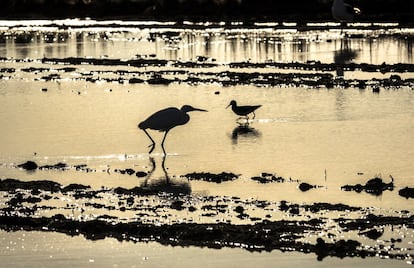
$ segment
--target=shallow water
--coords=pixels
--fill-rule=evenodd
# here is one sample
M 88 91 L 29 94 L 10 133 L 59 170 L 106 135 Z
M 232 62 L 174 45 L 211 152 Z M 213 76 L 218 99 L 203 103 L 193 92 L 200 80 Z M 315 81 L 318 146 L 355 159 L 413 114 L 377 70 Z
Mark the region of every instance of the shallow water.
M 207 267 L 234 267 L 237 262 L 237 267 L 251 267 L 255 265 L 263 267 L 273 266 L 276 262 L 278 267 L 294 267 L 298 265 L 305 265 L 309 267 L 332 267 L 332 265 L 341 265 L 341 267 L 373 266 L 378 267 L 407 267 L 407 264 L 388 260 L 347 258 L 341 260 L 328 258 L 322 262 L 313 261 L 313 256 L 293 252 L 283 253 L 279 252 L 263 253 L 247 253 L 241 249 L 203 249 L 192 247 L 178 247 L 164 246 L 153 243 L 141 243 L 136 244 L 131 242 L 121 243 L 113 239 L 108 239 L 97 241 L 89 241 L 79 237 L 71 237 L 60 234 L 47 234 L 35 232 L 19 232 L 8 234 L 14 238 L 12 243 L 5 239 L 1 239 L 6 234 L 1 231 L 0 235 L 1 242 L 0 254 L 4 266 L 23 267 L 54 267 L 58 265 L 68 267 L 115 267 L 119 266 L 126 267 L 187 267 L 192 266 L 196 263 L 201 263 Z
M 412 48 L 412 30 L 393 28 L 378 30 L 349 28 L 344 31 L 351 36 L 342 40 L 339 30 L 324 29 L 303 31 L 267 27 L 243 28 L 208 27 L 204 30 L 166 25 L 127 27 L 72 25 L 73 29 L 40 24 L 36 29 L 31 25 L 7 26 L 2 22 L 0 45 L 1 68 L 14 68 L 12 72 L 3 69 L 0 82 L 0 178 L 17 178 L 25 181 L 42 179 L 55 181 L 65 185 L 77 183 L 91 186 L 95 189 L 140 186 L 168 178 L 184 187 L 191 196 L 239 197 L 243 200 L 287 201 L 292 203 L 309 204 L 318 202 L 339 203 L 373 209 L 379 214 L 394 215 L 403 210 L 413 213 L 413 200 L 398 196 L 398 189 L 414 186 L 414 92 L 411 86 L 380 87 L 380 93 L 373 93 L 375 78 L 387 78 L 396 73 L 403 79 L 414 77 L 412 72 L 392 73 L 345 71 L 344 79 L 364 79 L 369 86 L 362 89 L 351 86 L 315 87 L 290 85 L 282 86 L 262 86 L 256 83 L 225 86 L 218 82 L 192 84 L 181 80 L 169 84 L 125 83 L 130 77 L 148 79 L 152 74 L 146 71 L 164 72 L 162 76 L 172 78 L 195 75 L 217 77 L 225 71 L 238 71 L 250 74 L 257 72 L 306 73 L 310 71 L 270 68 L 250 68 L 232 69 L 228 63 L 248 61 L 252 63 L 281 62 L 369 63 L 376 64 L 413 63 Z M 157 146 L 152 156 L 148 155 L 150 141 L 136 125 L 156 111 L 171 106 L 179 107 L 186 103 L 209 112 L 192 112 L 190 123 L 171 130 L 166 141 L 167 156 L 163 159 L 161 147 Z M 77 64 L 63 65 L 53 61 L 42 62 L 43 57 L 63 59 L 70 57 L 105 59 L 165 59 L 171 61 L 163 66 L 152 65 L 143 67 Z M 365 182 L 377 175 L 387 182 L 394 178 L 395 189 L 378 195 L 342 191 L 341 186 Z M 239 175 L 238 180 L 218 184 L 199 181 L 188 181 L 180 176 L 196 171 L 218 173 L 225 171 Z M 239 124 L 231 110 L 225 108 L 233 98 L 241 104 L 262 104 L 247 127 Z M 41 170 L 27 172 L 15 166 L 30 159 L 41 165 L 52 165 L 62 161 L 70 166 L 84 164 L 95 171 L 87 173 L 76 170 Z M 260 184 L 250 179 L 264 172 L 290 179 L 285 183 Z M 114 170 L 128 168 L 148 172 L 152 169 L 151 158 L 157 167 L 146 180 L 120 174 Z M 175 67 L 172 62 L 197 62 L 197 56 L 205 56 L 215 66 Z M 404 246 L 409 247 L 413 241 L 412 228 L 404 231 Z M 303 193 L 298 189 L 299 181 L 320 187 Z M 173 221 L 185 221 L 188 216 L 177 213 Z M 162 133 L 151 132 L 158 143 L 162 140 Z M 287 261 L 286 267 L 298 260 L 296 255 Z M 116 78 L 112 83 L 102 78 Z M 353 260 L 340 265 L 354 265 Z M 64 67 L 74 67 L 66 72 Z M 335 76 L 335 71 L 325 71 Z M 16 240 L 3 233 L 11 241 Z
M 402 199 L 393 192 L 390 197 L 380 198 L 362 195 L 360 199 L 344 200 L 340 190 L 341 185 L 362 183 L 378 174 L 388 181 L 388 175 L 393 175 L 397 187 L 411 186 L 414 176 L 412 161 L 414 157 L 414 120 L 414 93 L 411 89 L 385 90 L 379 94 L 353 89 L 260 88 L 249 86 L 233 88 L 221 88 L 213 85 L 199 86 L 172 84 L 168 86 L 101 84 L 66 81 L 59 83 L 5 80 L 0 82 L 0 89 L 2 102 L 0 122 L 4 127 L 1 133 L 2 176 L 37 178 L 39 173 L 30 174 L 10 168 L 11 164 L 31 159 L 43 165 L 54 164 L 63 161 L 70 165 L 83 164 L 102 170 L 128 167 L 148 171 L 149 161 L 147 151 L 150 140 L 135 126 L 154 111 L 170 106 L 188 104 L 209 110 L 209 113 L 191 112 L 191 121 L 186 125 L 172 130 L 167 137 L 166 146 L 167 153 L 166 166 L 170 175 L 182 175 L 193 171 L 218 173 L 225 171 L 241 174 L 246 187 L 192 185 L 194 191 L 206 191 L 213 195 L 220 194 L 275 200 L 288 198 L 294 201 L 305 201 L 293 184 L 288 191 L 279 192 L 274 184 L 263 191 L 263 186 L 248 179 L 263 172 L 276 173 L 281 176 L 328 187 L 328 191 L 322 189 L 306 194 L 307 201 L 313 201 L 350 202 L 354 205 L 371 205 L 389 208 L 410 209 L 412 205 L 410 200 Z M 241 103 L 258 103 L 263 105 L 257 112 L 257 117 L 249 126 L 252 131 L 247 134 L 233 135 L 237 129 L 236 116 L 226 107 L 230 99 L 237 99 Z M 96 186 L 117 186 L 120 182 L 119 175 L 103 173 L 93 180 L 86 180 L 78 174 L 68 172 L 60 178 L 65 185 L 72 181 Z M 140 184 L 135 178 L 122 181 L 122 186 Z M 161 147 L 156 147 L 154 157 L 160 163 L 162 159 Z M 41 175 L 45 178 L 55 178 L 55 173 Z M 155 132 L 154 137 L 160 142 L 162 135 Z M 48 92 L 40 91 L 47 86 Z M 213 93 L 219 89 L 219 96 Z
M 309 24 L 299 31 L 295 24 L 257 23 L 253 26 L 244 26 L 242 22 L 232 23 L 179 24 L 170 22 L 159 23 L 155 22 L 73 20 L 35 21 L 0 21 L 0 33 L 5 33 L 1 39 L 0 56 L 11 58 L 27 58 L 32 59 L 58 57 L 102 57 L 128 59 L 138 56 L 155 56 L 160 59 L 189 61 L 194 60 L 199 56 L 207 57 L 221 63 L 245 61 L 256 62 L 274 61 L 279 62 L 305 61 L 339 62 L 349 57 L 355 62 L 376 64 L 387 63 L 413 63 L 413 29 L 398 27 L 398 24 L 350 24 L 341 31 L 338 23 Z

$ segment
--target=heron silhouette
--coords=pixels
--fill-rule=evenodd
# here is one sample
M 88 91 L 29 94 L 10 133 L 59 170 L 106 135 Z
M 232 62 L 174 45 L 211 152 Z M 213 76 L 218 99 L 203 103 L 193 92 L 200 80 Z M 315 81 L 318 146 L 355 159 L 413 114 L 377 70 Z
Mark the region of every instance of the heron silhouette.
M 149 152 L 150 153 L 154 150 L 155 146 L 155 142 L 153 138 L 148 133 L 147 129 L 157 130 L 163 132 L 165 132 L 161 144 L 164 154 L 166 154 L 165 150 L 164 145 L 165 140 L 168 133 L 171 129 L 177 126 L 186 124 L 190 120 L 190 116 L 186 113 L 193 111 L 200 111 L 207 112 L 207 110 L 196 108 L 189 105 L 184 105 L 179 109 L 175 107 L 170 107 L 156 112 L 150 116 L 145 120 L 138 124 L 138 128 L 143 130 L 147 136 L 148 136 L 152 143 L 150 146 L 151 148 Z
M 226 108 L 230 107 L 230 105 L 233 112 L 241 117 L 245 117 L 246 120 L 249 120 L 248 114 L 253 113 L 253 120 L 255 117 L 255 110 L 262 106 L 261 105 L 243 106 L 238 106 L 236 101 L 234 100 L 232 100 L 228 106 Z
M 341 22 L 351 22 L 354 20 L 355 16 L 360 14 L 361 10 L 358 8 L 352 6 L 344 2 L 344 0 L 334 0 L 331 8 L 332 16 L 337 20 Z

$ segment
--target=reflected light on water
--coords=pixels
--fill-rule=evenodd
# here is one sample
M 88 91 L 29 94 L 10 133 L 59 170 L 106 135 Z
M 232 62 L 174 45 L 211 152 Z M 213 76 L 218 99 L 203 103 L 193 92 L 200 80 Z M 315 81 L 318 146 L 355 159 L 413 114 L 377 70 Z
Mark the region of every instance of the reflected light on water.
M 104 22 L 89 20 L 63 20 L 61 21 L 0 21 L 0 33 L 5 46 L 0 52 L 0 56 L 11 58 L 76 57 L 104 57 L 126 59 L 134 57 L 138 54 L 145 55 L 155 54 L 159 58 L 170 60 L 193 60 L 198 56 L 204 56 L 222 63 L 238 61 L 263 62 L 270 60 L 284 62 L 298 61 L 303 62 L 317 60 L 324 62 L 331 62 L 332 54 L 339 49 L 338 45 L 343 37 L 339 30 L 330 30 L 334 25 L 330 22 L 322 24 L 309 24 L 310 31 L 298 31 L 295 24 L 283 23 L 282 29 L 275 23 L 262 24 L 258 23 L 257 28 L 236 28 L 218 24 L 211 26 L 207 25 L 205 29 L 170 28 L 174 23 L 108 21 Z M 384 61 L 382 55 L 388 53 L 386 63 L 412 63 L 412 29 L 400 29 L 388 24 L 383 27 L 388 30 L 365 29 L 371 25 L 360 24 L 352 24 L 345 32 L 350 49 L 359 51 L 353 62 L 380 64 Z
M 388 24 L 380 30 L 368 25 L 354 24 L 343 31 L 330 22 L 322 25 L 310 24 L 305 31 L 290 23 L 256 23 L 254 27 L 244 27 L 242 22 L 194 23 L 186 21 L 178 27 L 175 23 L 74 20 L 53 21 L 36 21 L 0 22 L 0 80 L 0 179 L 17 178 L 22 181 L 49 180 L 60 184 L 56 192 L 17 189 L 1 192 L 2 206 L 10 208 L 11 215 L 23 215 L 32 209 L 35 217 L 65 216 L 81 225 L 95 219 L 108 223 L 129 222 L 140 224 L 211 224 L 200 232 L 212 231 L 218 226 L 236 227 L 246 224 L 248 238 L 255 223 L 265 224 L 273 220 L 310 228 L 291 239 L 313 245 L 322 237 L 327 240 L 357 239 L 377 252 L 395 252 L 412 242 L 412 229 L 405 225 L 413 211 L 412 200 L 398 195 L 400 189 L 414 185 L 414 95 L 409 68 L 403 73 L 382 69 L 382 63 L 412 63 L 412 30 Z M 159 146 L 163 133 L 151 133 L 157 145 L 152 154 L 148 153 L 149 138 L 136 126 L 151 114 L 167 107 L 180 107 L 185 104 L 206 109 L 208 113 L 192 113 L 189 123 L 169 131 L 165 151 Z M 385 237 L 372 241 L 356 229 L 346 231 L 344 216 L 351 222 L 377 215 L 396 216 L 400 221 L 387 227 L 377 226 Z M 50 244 L 67 266 L 77 266 L 88 252 L 88 264 L 106 262 L 109 239 L 97 242 L 87 250 L 68 248 L 77 258 L 61 257 L 55 249 L 65 246 L 59 240 Z M 137 248 L 153 249 L 182 258 L 197 250 L 140 245 L 133 246 L 133 253 L 121 253 L 127 266 L 149 262 L 156 254 L 145 253 L 144 259 L 136 260 Z M 375 193 L 342 191 L 341 186 L 362 184 L 375 177 L 393 186 Z M 253 120 L 238 119 L 227 107 L 232 99 L 247 105 L 262 105 Z M 30 264 L 44 261 L 43 255 L 27 251 L 21 246 L 11 255 L 14 245 L 2 247 L 6 263 L 12 263 L 23 254 L 30 254 Z M 214 177 L 218 174 L 231 174 L 231 180 L 215 182 L 189 175 L 202 173 Z M 215 245 L 252 249 L 256 246 L 237 241 L 237 237 L 229 242 L 213 241 Z M 274 264 L 274 256 L 284 258 L 286 253 L 262 252 L 249 266 L 256 265 L 266 257 Z M 355 260 L 333 261 L 328 258 L 318 265 L 355 265 Z M 225 249 L 215 252 L 215 256 L 226 253 L 225 260 L 246 255 Z M 373 70 L 351 69 L 352 63 L 374 63 Z M 29 171 L 18 166 L 28 160 L 35 161 L 39 168 Z M 21 232 L 1 234 L 17 245 Z M 138 237 L 118 231 L 120 240 L 140 241 Z M 173 232 L 166 243 L 180 246 L 178 232 Z M 286 267 L 300 265 L 304 254 L 286 262 Z M 370 264 L 380 267 L 390 263 L 366 260 L 361 264 L 356 261 L 360 267 Z M 325 202 L 333 209 L 308 208 L 304 206 Z M 286 67 L 270 66 L 275 62 L 300 62 Z M 114 250 L 129 248 L 129 243 L 115 243 Z M 69 239 L 68 246 L 89 244 Z M 325 62 L 341 68 L 326 69 Z M 166 259 L 160 258 L 153 265 L 158 267 Z M 104 257 L 95 258 L 95 252 L 105 252 Z M 281 246 L 280 250 L 295 250 L 289 246 Z M 293 234 L 285 233 L 280 239 L 287 239 Z M 29 204 L 28 194 L 36 200 Z M 198 261 L 188 260 L 189 267 Z M 43 198 L 39 207 L 36 197 Z M 186 266 L 182 262 L 170 266 Z M 149 236 L 145 242 L 157 239 Z M 305 69 L 317 65 L 319 69 Z M 93 227 L 89 235 L 94 238 Z

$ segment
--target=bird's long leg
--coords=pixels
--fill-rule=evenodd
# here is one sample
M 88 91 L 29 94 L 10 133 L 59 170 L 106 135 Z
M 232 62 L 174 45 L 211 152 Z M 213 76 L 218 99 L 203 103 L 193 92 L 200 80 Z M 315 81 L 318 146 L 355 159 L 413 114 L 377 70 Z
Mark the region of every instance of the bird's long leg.
M 148 147 L 152 147 L 151 148 L 149 152 L 149 154 L 152 153 L 153 149 L 154 151 L 155 145 L 155 141 L 153 139 L 146 130 L 147 129 L 143 129 L 143 130 L 148 137 L 151 141 L 153 143 Z
M 166 155 L 166 152 L 164 146 L 164 142 L 169 131 L 170 130 L 166 130 L 163 138 L 161 144 L 162 150 L 163 148 L 164 155 Z
M 252 114 L 253 112 L 253 118 L 251 119 L 255 119 L 255 112 L 253 110 Z

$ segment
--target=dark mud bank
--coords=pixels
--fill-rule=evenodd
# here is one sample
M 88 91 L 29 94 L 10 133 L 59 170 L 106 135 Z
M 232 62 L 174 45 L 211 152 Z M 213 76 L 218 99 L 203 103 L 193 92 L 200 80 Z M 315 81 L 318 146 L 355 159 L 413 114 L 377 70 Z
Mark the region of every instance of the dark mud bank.
M 198 204 L 189 195 L 169 196 L 159 192 L 146 192 L 144 188 L 137 187 L 130 189 L 121 188 L 94 190 L 88 186 L 77 184 L 63 186 L 56 182 L 44 180 L 26 182 L 14 179 L 0 180 L 0 191 L 3 192 L 5 206 L 0 211 L 0 229 L 7 231 L 16 231 L 20 230 L 35 231 L 58 232 L 70 235 L 82 235 L 87 239 L 95 240 L 111 237 L 121 241 L 146 242 L 155 241 L 165 245 L 207 247 L 212 248 L 237 247 L 252 251 L 270 251 L 275 250 L 313 253 L 320 260 L 327 256 L 344 257 L 369 257 L 377 256 L 394 259 L 409 260 L 413 258 L 398 246 L 403 240 L 397 236 L 390 239 L 382 238 L 385 226 L 389 226 L 397 230 L 414 230 L 414 217 L 407 211 L 400 212 L 398 216 L 373 215 L 368 209 L 340 204 L 319 203 L 309 204 L 294 204 L 283 201 L 273 203 L 266 201 L 245 201 L 235 197 L 196 197 Z M 228 217 L 240 220 L 238 225 L 229 220 L 225 222 L 206 223 L 189 220 L 160 224 L 156 219 L 173 217 L 182 210 L 188 215 L 194 214 L 194 218 Z M 390 246 L 393 250 L 385 250 L 380 247 L 363 245 L 364 237 L 374 240 L 379 239 Z M 66 200 L 74 199 L 79 201 L 63 204 L 59 207 L 46 205 L 48 200 L 62 200 L 62 196 Z M 91 208 L 95 218 L 86 218 L 70 216 L 73 211 L 81 211 L 81 215 Z M 270 213 L 280 213 L 290 219 L 271 220 Z M 253 217 L 248 214 L 254 212 L 262 211 L 267 215 L 263 217 Z M 132 212 L 135 216 L 127 219 L 123 216 L 119 216 L 119 212 Z M 359 233 L 355 238 L 342 239 L 346 233 Z M 325 215 L 338 211 L 341 216 L 329 219 Z M 309 234 L 319 238 L 313 241 L 308 239 Z M 144 220 L 145 217 L 155 219 L 154 223 Z M 155 203 L 150 201 L 158 196 L 160 201 Z M 106 203 L 108 198 L 116 200 L 110 204 Z M 355 218 L 349 214 L 354 213 L 360 216 Z M 334 222 L 338 227 L 331 227 Z M 340 235 L 335 234 L 335 228 Z
M 62 215 L 57 215 L 49 218 L 28 218 L 12 216 L 0 216 L 1 229 L 8 231 L 26 230 L 31 231 L 51 231 L 64 233 L 72 236 L 81 235 L 88 239 L 95 240 L 110 237 L 115 238 L 120 241 L 155 241 L 165 245 L 178 246 L 193 246 L 215 248 L 232 247 L 241 247 L 251 251 L 271 251 L 277 249 L 283 251 L 298 251 L 306 253 L 315 253 L 320 260 L 328 256 L 345 257 L 361 257 L 374 256 L 375 252 L 364 249 L 359 249 L 360 242 L 352 240 L 342 240 L 332 243 L 326 242 L 320 238 L 315 245 L 296 241 L 307 230 L 317 228 L 318 221 L 300 222 L 283 221 L 275 222 L 265 222 L 252 225 L 210 224 L 178 224 L 158 226 L 138 223 L 123 223 L 113 224 L 98 220 L 82 222 L 67 219 Z M 402 258 L 403 256 L 389 255 L 390 258 Z
M 168 85 L 172 83 L 179 83 L 192 85 L 211 84 L 219 84 L 226 87 L 244 85 L 252 85 L 260 87 L 268 87 L 289 86 L 317 88 L 349 87 L 357 88 L 361 90 L 370 89 L 374 92 L 379 93 L 378 88 L 395 89 L 414 86 L 414 79 L 410 78 L 404 79 L 396 73 L 414 72 L 414 64 L 368 64 L 346 63 L 342 64 L 334 63 L 328 64 L 314 61 L 305 63 L 294 62 L 290 63 L 284 63 L 272 62 L 264 63 L 236 62 L 225 65 L 221 64 L 192 61 L 187 62 L 177 61 L 170 61 L 159 59 L 133 59 L 129 60 L 111 59 L 76 58 L 43 58 L 41 63 L 57 65 L 64 64 L 73 66 L 62 68 L 42 68 L 34 67 L 18 69 L 12 68 L 0 68 L 0 79 L 7 79 L 14 78 L 19 72 L 35 74 L 34 81 L 60 81 L 66 79 L 67 74 L 78 74 L 76 78 L 70 77 L 74 79 L 94 83 L 98 82 L 139 84 L 144 83 L 152 85 Z M 386 74 L 390 73 L 389 78 L 357 79 L 345 79 L 342 75 L 338 76 L 333 73 L 353 72 L 355 71 Z M 129 70 L 94 70 L 86 72 L 77 67 L 82 65 L 122 67 L 129 68 Z M 139 69 L 148 67 L 180 68 L 180 70 L 139 71 Z M 27 60 L 19 60 L 4 58 L 0 58 L 0 62 L 27 62 Z M 228 67 L 229 71 L 209 71 L 214 67 Z M 290 73 L 284 73 L 276 70 L 295 70 Z M 136 70 L 130 69 L 132 67 L 140 68 Z M 258 72 L 263 69 L 267 72 Z
M 378 196 L 382 195 L 384 191 L 391 191 L 395 190 L 394 179 L 390 174 L 390 182 L 384 182 L 382 178 L 378 176 L 368 180 L 365 184 L 347 185 L 341 186 L 341 190 L 346 191 L 353 191 L 357 193 L 366 192 L 366 193 Z M 56 164 L 40 166 L 35 162 L 30 160 L 15 166 L 18 168 L 31 172 L 38 170 L 58 170 L 60 171 L 73 170 L 85 172 L 97 172 L 97 170 L 90 168 L 85 164 L 81 164 L 73 166 L 60 162 Z M 287 179 L 272 173 L 262 172 L 260 175 L 251 177 L 250 179 L 262 184 L 273 183 L 294 183 L 298 184 L 298 189 L 303 192 L 324 187 L 320 185 L 312 185 L 306 182 L 291 178 Z M 241 176 L 230 172 L 223 172 L 219 173 L 203 172 L 195 172 L 189 173 L 179 176 L 188 180 L 203 181 L 217 183 L 222 183 L 236 180 Z M 0 180 L 0 190 L 21 189 L 27 189 L 32 190 L 33 188 L 45 186 L 42 190 L 48 190 L 58 191 L 60 186 L 53 182 L 42 181 L 22 182 L 12 179 Z M 107 170 L 102 170 L 102 172 L 114 172 L 124 175 L 135 176 L 139 178 L 151 177 L 151 172 L 137 171 L 132 168 L 120 169 L 116 169 L 112 170 L 108 168 Z M 123 189 L 119 188 L 118 191 L 127 192 L 134 194 L 157 194 L 162 189 L 147 187 L 136 187 L 132 189 Z M 401 197 L 408 198 L 414 198 L 414 188 L 406 187 L 399 190 L 398 193 Z

